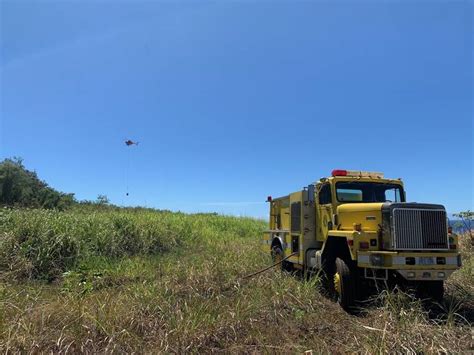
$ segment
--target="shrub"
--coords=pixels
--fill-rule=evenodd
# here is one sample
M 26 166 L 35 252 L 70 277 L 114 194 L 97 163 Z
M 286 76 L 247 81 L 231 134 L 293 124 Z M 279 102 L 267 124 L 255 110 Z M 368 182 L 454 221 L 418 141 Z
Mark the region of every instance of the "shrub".
M 27 170 L 19 157 L 12 159 L 6 159 L 0 163 L 0 206 L 15 206 L 54 209 L 52 208 L 63 210 L 69 208 L 75 203 L 74 194 L 68 194 L 59 192 L 48 186 L 48 184 L 38 178 L 36 172 Z

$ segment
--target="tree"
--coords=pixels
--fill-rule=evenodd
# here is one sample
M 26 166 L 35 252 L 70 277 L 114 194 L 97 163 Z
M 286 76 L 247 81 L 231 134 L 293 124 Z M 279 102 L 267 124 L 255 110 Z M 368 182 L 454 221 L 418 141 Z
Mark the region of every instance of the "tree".
M 39 179 L 36 172 L 26 169 L 21 158 L 15 157 L 11 159 L 6 159 L 0 163 L 0 205 L 7 206 L 17 206 L 24 207 L 65 209 L 75 203 L 74 194 L 68 194 L 57 191 L 53 188 L 49 187 L 47 183 Z
M 97 197 L 96 201 L 95 203 L 99 205 L 109 205 L 110 203 L 110 201 L 106 195 L 100 194 Z
M 469 210 L 461 212 L 460 212 L 456 214 L 452 214 L 456 217 L 460 218 L 461 221 L 465 230 L 465 232 L 469 233 L 469 234 L 472 240 L 473 238 L 472 227 L 472 223 L 474 219 L 474 212 L 473 212 Z

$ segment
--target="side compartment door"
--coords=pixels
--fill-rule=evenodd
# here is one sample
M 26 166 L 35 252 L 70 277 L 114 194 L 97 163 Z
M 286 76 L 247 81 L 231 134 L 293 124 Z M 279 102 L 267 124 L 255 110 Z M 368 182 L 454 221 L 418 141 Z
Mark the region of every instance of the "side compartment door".
M 299 264 L 303 264 L 303 259 L 302 230 L 302 191 L 290 194 L 290 232 L 288 236 L 289 240 L 287 241 L 288 249 L 287 248 L 288 255 L 294 253 L 298 253 L 291 257 L 288 261 Z
M 322 249 L 322 242 L 317 241 L 316 236 L 316 212 L 315 189 L 315 185 L 310 185 L 303 191 L 302 220 L 302 227 L 304 259 L 304 264 L 308 266 L 309 260 L 306 259 L 309 257 L 308 250 Z

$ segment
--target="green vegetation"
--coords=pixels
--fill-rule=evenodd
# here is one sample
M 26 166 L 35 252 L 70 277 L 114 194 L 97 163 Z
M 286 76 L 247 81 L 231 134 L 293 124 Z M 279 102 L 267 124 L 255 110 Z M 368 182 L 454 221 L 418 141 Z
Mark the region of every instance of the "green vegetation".
M 46 182 L 40 180 L 35 172 L 27 170 L 20 158 L 15 158 L 11 159 L 6 159 L 0 163 L 0 206 L 13 206 L 54 209 L 65 209 L 73 205 L 75 201 L 73 194 L 67 194 L 59 192 L 48 186 Z
M 0 209 L 0 351 L 5 352 L 217 352 L 223 350 L 239 353 L 258 352 L 284 353 L 305 351 L 378 353 L 387 352 L 460 352 L 473 350 L 471 324 L 474 317 L 474 251 L 470 231 L 460 238 L 464 267 L 454 273 L 447 285 L 447 296 L 442 304 L 428 305 L 401 292 L 384 292 L 369 304 L 363 316 L 351 316 L 317 291 L 319 284 L 317 276 L 309 280 L 293 275 L 283 274 L 274 269 L 248 278 L 243 277 L 268 266 L 271 258 L 261 252 L 261 233 L 266 227 L 265 221 L 212 214 L 187 214 L 141 208 L 122 208 L 111 205 L 106 195 L 99 195 L 96 201 L 75 202 L 73 195 L 57 192 L 24 167 L 20 159 L 8 159 L 0 164 L 0 202 L 5 208 Z M 472 220 L 472 212 L 461 216 L 464 222 Z
M 4 272 L 4 277 L 16 279 L 42 279 L 51 281 L 61 276 L 63 272 L 68 271 L 98 258 L 115 259 L 137 255 L 155 255 L 192 245 L 202 243 L 217 235 L 222 238 L 229 234 L 238 237 L 251 233 L 257 237 L 264 224 L 251 219 L 242 219 L 212 215 L 189 215 L 178 213 L 151 211 L 138 209 L 100 208 L 88 208 L 84 206 L 65 212 L 42 210 L 5 210 L 0 212 L 0 270 Z
M 457 229 L 461 231 L 462 233 L 469 234 L 470 237 L 474 244 L 473 224 L 474 216 L 474 212 L 468 210 L 453 215 L 458 218 L 459 218 L 459 221 L 457 221 L 458 227 L 457 225 Z
M 0 350 L 8 352 L 133 352 L 215 352 L 225 349 L 229 352 L 301 352 L 312 349 L 318 352 L 458 352 L 472 350 L 472 336 L 470 324 L 474 307 L 472 274 L 474 270 L 470 240 L 463 239 L 464 268 L 456 272 L 447 286 L 447 297 L 442 305 L 428 307 L 402 293 L 383 292 L 379 299 L 369 304 L 365 315 L 356 317 L 347 314 L 337 305 L 317 292 L 318 278 L 308 280 L 271 270 L 247 279 L 242 277 L 270 265 L 269 256 L 261 253 L 261 232 L 266 226 L 264 221 L 207 214 L 191 215 L 143 209 L 124 209 L 95 205 L 78 205 L 67 211 L 26 210 L 6 209 L 0 215 Z

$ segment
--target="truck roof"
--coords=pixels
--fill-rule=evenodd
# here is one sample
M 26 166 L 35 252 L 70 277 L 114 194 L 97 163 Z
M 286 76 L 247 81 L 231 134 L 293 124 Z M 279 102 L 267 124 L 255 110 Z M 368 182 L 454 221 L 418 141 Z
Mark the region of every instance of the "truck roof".
M 333 170 L 331 176 L 327 177 L 323 177 L 314 183 L 315 185 L 336 180 L 339 181 L 357 181 L 366 182 L 385 183 L 389 183 L 398 184 L 403 186 L 403 183 L 400 177 L 396 179 L 385 178 L 383 173 L 379 172 L 375 172 L 352 170 L 340 170 L 336 169 L 338 170 Z M 274 198 L 270 197 L 271 201 L 275 201 L 287 199 L 290 194 Z

